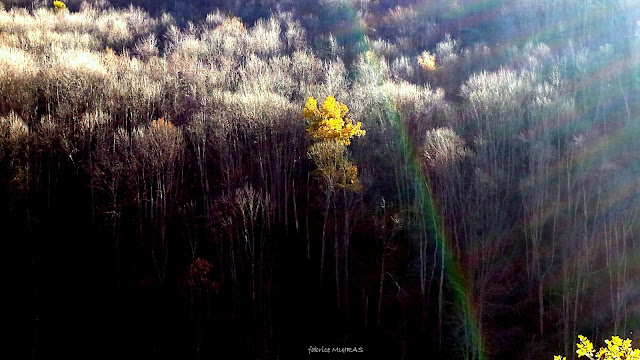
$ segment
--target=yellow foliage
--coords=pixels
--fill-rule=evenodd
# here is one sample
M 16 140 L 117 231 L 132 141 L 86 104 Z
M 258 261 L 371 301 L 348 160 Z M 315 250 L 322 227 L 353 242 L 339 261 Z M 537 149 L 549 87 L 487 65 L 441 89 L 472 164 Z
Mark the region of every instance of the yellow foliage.
M 337 187 L 356 192 L 362 191 L 362 185 L 358 178 L 358 168 L 346 157 L 346 146 L 350 145 L 350 141 L 354 137 L 364 136 L 366 133 L 359 121 L 355 123 L 348 115 L 349 110 L 346 105 L 340 103 L 332 96 L 328 96 L 319 109 L 316 100 L 312 97 L 308 98 L 302 112 L 303 116 L 307 121 L 307 132 L 317 142 L 309 147 L 308 155 L 318 165 L 318 171 L 325 179 L 326 184 L 331 188 Z
M 346 149 L 344 145 L 339 142 L 334 140 L 328 141 L 321 141 L 309 146 L 308 155 L 316 164 L 318 168 L 317 171 L 325 180 L 326 184 L 333 188 L 334 186 L 356 192 L 361 191 L 362 185 L 358 178 L 358 168 L 345 156 Z
M 577 351 L 578 357 L 586 356 L 588 357 L 592 357 L 593 355 L 594 350 L 593 345 L 587 338 L 581 335 L 578 336 L 580 341 L 577 345 L 578 350 Z
M 363 187 L 358 177 L 358 170 L 357 166 L 356 166 L 351 163 L 349 161 L 343 175 L 340 180 L 341 180 L 338 186 L 352 191 L 357 192 L 361 191 Z
M 362 124 L 359 122 L 355 123 L 348 116 L 348 110 L 347 106 L 338 102 L 333 96 L 329 96 L 323 103 L 320 109 L 318 109 L 317 102 L 312 96 L 308 98 L 303 109 L 303 117 L 308 121 L 307 131 L 312 138 L 320 141 L 335 140 L 344 145 L 350 145 L 351 138 L 363 136 L 367 133 L 361 128 Z
M 610 340 L 605 340 L 607 347 L 602 347 L 596 353 L 592 343 L 586 337 L 579 335 L 579 342 L 577 345 L 577 352 L 578 357 L 586 357 L 593 360 L 640 360 L 640 350 L 632 348 L 630 339 L 624 340 L 617 336 L 613 336 Z M 566 358 L 556 355 L 553 360 L 565 360 Z
M 239 35 L 245 32 L 246 30 L 241 20 L 235 17 L 231 17 L 226 19 L 223 23 L 216 27 L 215 31 L 219 31 L 225 34 L 232 35 Z
M 430 53 L 431 52 L 425 51 L 419 56 L 418 57 L 418 63 L 423 69 L 432 71 L 436 69 L 435 56 Z
M 55 11 L 60 11 L 66 9 L 66 5 L 61 1 L 53 1 L 53 3 Z
M 336 141 L 321 141 L 310 146 L 308 150 L 308 156 L 314 161 L 318 168 L 318 172 L 325 178 L 327 183 L 332 186 L 343 181 L 338 180 L 343 176 L 348 165 L 348 161 L 345 155 L 346 148 L 343 145 Z
M 158 118 L 157 120 L 153 120 L 151 124 L 152 127 L 156 127 L 160 128 L 162 127 L 171 128 L 175 126 L 169 121 L 167 121 L 162 118 Z

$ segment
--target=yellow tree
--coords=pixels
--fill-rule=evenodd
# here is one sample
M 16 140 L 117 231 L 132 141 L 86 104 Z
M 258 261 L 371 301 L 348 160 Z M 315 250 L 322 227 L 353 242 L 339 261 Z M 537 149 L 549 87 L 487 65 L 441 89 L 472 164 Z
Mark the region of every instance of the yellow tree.
M 577 349 L 576 352 L 579 357 L 586 357 L 592 360 L 640 360 L 640 350 L 632 348 L 631 344 L 632 340 L 628 339 L 624 340 L 617 336 L 613 336 L 610 340 L 605 340 L 606 347 L 602 347 L 596 352 L 591 341 L 584 336 L 580 335 L 578 337 L 580 341 L 577 345 Z M 554 360 L 566 360 L 566 357 L 562 357 L 561 355 L 554 356 Z
M 53 1 L 54 8 L 55 12 L 59 12 L 64 10 L 66 9 L 66 5 L 61 1 Z
M 436 60 L 434 55 L 427 51 L 423 51 L 423 52 L 417 59 L 419 66 L 424 70 L 428 71 L 432 71 L 436 70 Z
M 358 192 L 363 188 L 358 178 L 358 168 L 347 158 L 346 147 L 351 144 L 351 138 L 364 136 L 366 132 L 362 128 L 362 124 L 350 118 L 347 106 L 339 102 L 332 96 L 328 96 L 319 109 L 317 100 L 312 97 L 308 98 L 302 112 L 304 118 L 307 122 L 307 133 L 314 142 L 309 148 L 308 155 L 318 167 L 317 172 L 323 181 L 325 199 L 321 243 L 320 278 L 322 282 L 324 267 L 324 260 L 326 245 L 326 228 L 333 195 L 337 189 Z M 339 259 L 337 228 L 337 214 L 336 214 L 334 235 L 335 239 L 334 244 L 336 273 L 335 274 L 338 304 L 340 304 Z M 348 222 L 345 198 L 345 234 L 347 230 Z M 345 241 L 345 255 L 348 245 Z
M 307 121 L 307 132 L 315 141 L 327 141 L 334 140 L 343 145 L 349 146 L 352 138 L 364 136 L 367 133 L 361 127 L 360 121 L 355 123 L 349 116 L 347 106 L 338 102 L 333 96 L 328 96 L 322 105 L 318 110 L 317 102 L 313 97 L 309 97 L 306 102 L 303 112 L 303 116 Z

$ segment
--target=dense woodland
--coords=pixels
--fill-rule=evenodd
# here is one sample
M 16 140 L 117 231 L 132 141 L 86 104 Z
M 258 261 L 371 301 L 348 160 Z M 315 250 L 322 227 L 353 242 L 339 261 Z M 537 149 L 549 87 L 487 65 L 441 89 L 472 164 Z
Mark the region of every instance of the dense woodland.
M 327 0 L 177 1 L 161 0 L 68 0 L 64 10 L 47 1 L 1 0 L 0 5 L 0 224 L 3 243 L 17 247 L 10 252 L 18 285 L 11 290 L 27 306 L 18 335 L 27 341 L 18 358 L 191 359 L 293 359 L 316 358 L 397 359 L 550 359 L 559 352 L 574 360 L 578 333 L 598 342 L 615 334 L 636 339 L 640 333 L 640 195 L 640 5 L 634 0 Z M 355 131 L 343 141 L 314 137 L 313 118 L 333 104 L 339 117 L 352 119 Z M 362 354 L 310 354 L 309 347 L 362 348 Z

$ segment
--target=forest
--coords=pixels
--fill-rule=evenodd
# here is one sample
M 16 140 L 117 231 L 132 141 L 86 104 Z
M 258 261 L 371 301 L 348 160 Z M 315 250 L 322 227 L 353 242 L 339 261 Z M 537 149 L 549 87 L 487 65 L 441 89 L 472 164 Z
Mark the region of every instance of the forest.
M 47 359 L 507 359 L 598 358 L 586 346 L 615 336 L 640 342 L 640 4 L 634 0 L 163 0 L 0 0 L 0 235 L 10 261 L 8 293 L 24 305 L 15 334 L 24 340 L 16 358 Z M 609 346 L 628 346 L 616 337 Z

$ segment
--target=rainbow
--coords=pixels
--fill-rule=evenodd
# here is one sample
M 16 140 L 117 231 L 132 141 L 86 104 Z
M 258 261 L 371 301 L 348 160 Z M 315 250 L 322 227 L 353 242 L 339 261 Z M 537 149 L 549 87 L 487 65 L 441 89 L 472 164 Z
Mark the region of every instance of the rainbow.
M 408 156 L 408 171 L 413 178 L 420 201 L 430 237 L 444 254 L 444 264 L 448 286 L 452 292 L 467 334 L 467 344 L 473 347 L 475 358 L 482 360 L 487 358 L 487 351 L 482 332 L 482 323 L 478 316 L 468 281 L 463 274 L 461 265 L 455 260 L 452 244 L 438 221 L 440 217 L 428 178 L 421 167 L 417 149 L 412 144 L 408 129 L 398 110 L 391 94 L 385 94 L 385 106 L 390 120 L 395 126 L 401 148 Z M 577 29 L 582 24 L 597 24 L 610 18 L 613 11 L 636 11 L 638 6 L 627 2 L 617 9 L 611 7 L 588 9 L 580 16 L 565 14 L 546 23 L 543 28 L 526 33 L 520 32 L 497 50 L 506 52 L 510 47 L 521 48 L 530 43 L 543 43 L 548 46 L 551 54 L 567 51 L 567 42 L 559 34 L 564 31 L 580 31 L 582 37 L 588 36 L 591 28 Z M 571 160 L 561 159 L 553 165 L 546 181 L 552 181 L 565 171 L 569 161 L 578 166 L 584 174 L 597 170 L 597 158 L 619 159 L 627 155 L 615 152 L 615 145 L 625 141 L 632 144 L 633 137 L 640 133 L 639 119 L 629 119 L 625 123 L 594 142 L 577 150 Z M 438 21 L 443 30 L 477 26 L 490 22 L 508 1 L 504 0 L 476 0 L 462 7 L 453 8 L 438 16 Z M 586 89 L 609 78 L 615 79 L 633 71 L 640 63 L 636 56 L 632 62 L 614 56 L 604 59 L 593 59 L 598 62 L 580 79 L 577 90 Z M 340 26 L 333 31 L 334 35 L 354 38 L 358 47 L 363 53 L 372 50 L 366 35 L 368 27 L 374 27 L 387 21 L 384 15 L 364 20 L 358 14 L 354 1 L 347 2 L 347 16 L 351 21 L 351 25 Z M 606 109 L 626 101 L 621 89 L 613 84 L 609 88 L 600 90 L 599 99 L 586 99 L 587 110 L 581 116 L 590 116 L 600 109 Z M 619 191 L 601 205 L 606 208 L 613 207 L 638 188 L 638 181 L 630 181 L 619 185 Z M 393 11 L 397 14 L 410 11 L 433 12 L 433 1 L 420 1 L 412 7 L 398 7 Z M 558 131 L 574 122 L 583 128 L 595 125 L 594 120 L 579 119 L 571 115 L 557 122 Z M 565 211 L 567 204 L 557 204 L 559 206 L 545 210 L 543 218 L 547 218 L 559 211 Z M 547 278 L 547 282 L 561 282 L 559 271 Z M 379 59 L 373 54 L 370 58 L 371 65 L 380 69 Z M 599 33 L 612 41 L 617 37 L 612 33 Z M 639 253 L 628 257 L 634 262 L 640 257 Z M 607 103 L 599 103 L 601 99 Z M 381 77 L 378 82 L 383 82 Z
M 413 176 L 422 209 L 422 214 L 425 218 L 429 228 L 427 229 L 435 243 L 444 253 L 444 266 L 449 287 L 453 292 L 456 303 L 461 313 L 470 345 L 473 346 L 477 359 L 482 360 L 486 359 L 486 353 L 484 343 L 476 313 L 467 281 L 463 275 L 460 265 L 454 258 L 452 247 L 438 221 L 439 217 L 435 200 L 433 197 L 429 181 L 420 163 L 417 149 L 411 144 L 408 129 L 395 104 L 391 94 L 385 94 L 385 105 L 391 121 L 395 126 L 401 147 L 409 157 L 408 161 L 409 173 Z M 341 27 L 339 35 L 348 35 L 352 37 L 356 37 L 361 50 L 366 52 L 371 50 L 364 27 L 368 25 L 358 15 L 353 2 L 349 2 L 349 15 L 352 19 L 352 27 Z M 479 11 L 486 11 L 490 4 L 496 1 L 487 1 L 473 9 Z M 375 55 L 371 57 L 373 67 L 380 68 L 380 61 Z M 455 15 L 471 17 L 473 14 L 466 12 Z M 381 74 L 381 71 L 376 71 L 375 74 Z M 382 83 L 382 78 L 377 82 Z

